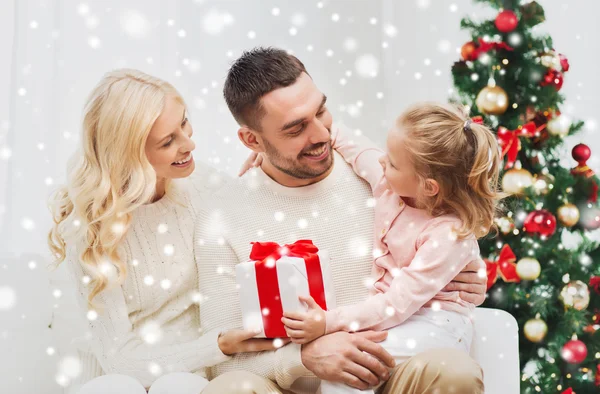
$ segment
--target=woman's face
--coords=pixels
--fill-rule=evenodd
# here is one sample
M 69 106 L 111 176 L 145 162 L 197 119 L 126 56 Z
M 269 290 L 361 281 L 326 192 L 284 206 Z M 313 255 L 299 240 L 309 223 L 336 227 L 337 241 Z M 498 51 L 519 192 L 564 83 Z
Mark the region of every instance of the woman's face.
M 164 110 L 155 122 L 149 134 L 146 144 L 145 151 L 148 159 L 156 172 L 158 180 L 178 178 L 183 178 L 188 176 L 194 171 L 195 165 L 191 152 L 195 149 L 195 143 L 190 139 L 193 133 L 192 128 L 188 120 L 185 106 L 172 96 L 168 96 L 165 105 Z

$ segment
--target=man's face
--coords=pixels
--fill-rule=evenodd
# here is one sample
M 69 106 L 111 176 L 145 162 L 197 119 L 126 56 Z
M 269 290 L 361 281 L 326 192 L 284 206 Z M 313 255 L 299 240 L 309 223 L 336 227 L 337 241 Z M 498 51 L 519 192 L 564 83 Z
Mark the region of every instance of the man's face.
M 257 137 L 263 144 L 267 160 L 278 170 L 292 177 L 299 179 L 309 179 L 316 178 L 326 173 L 333 166 L 333 156 L 330 138 L 331 134 L 332 116 L 325 106 L 326 98 L 316 86 L 308 74 L 302 73 L 293 85 L 272 91 L 261 98 L 261 103 L 266 113 L 261 122 L 261 131 L 257 133 Z

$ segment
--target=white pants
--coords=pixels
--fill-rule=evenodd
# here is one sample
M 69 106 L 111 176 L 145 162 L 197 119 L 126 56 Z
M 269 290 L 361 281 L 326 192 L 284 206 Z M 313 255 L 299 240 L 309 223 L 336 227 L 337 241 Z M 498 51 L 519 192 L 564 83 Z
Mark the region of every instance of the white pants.
M 440 310 L 435 311 L 430 308 L 423 308 L 400 325 L 389 329 L 387 339 L 379 344 L 394 357 L 397 365 L 407 360 L 413 356 L 423 351 L 434 348 L 453 348 L 465 351 L 468 355 L 473 335 L 473 325 L 468 317 L 458 313 Z M 323 381 L 320 388 L 320 394 L 373 394 L 374 390 L 359 390 L 343 384 Z
M 147 394 L 200 394 L 203 389 L 209 384 L 208 380 L 196 374 L 183 372 L 169 373 L 159 378 L 153 383 L 148 392 L 141 383 L 131 376 L 116 374 L 103 375 L 88 382 L 80 388 L 77 394 Z

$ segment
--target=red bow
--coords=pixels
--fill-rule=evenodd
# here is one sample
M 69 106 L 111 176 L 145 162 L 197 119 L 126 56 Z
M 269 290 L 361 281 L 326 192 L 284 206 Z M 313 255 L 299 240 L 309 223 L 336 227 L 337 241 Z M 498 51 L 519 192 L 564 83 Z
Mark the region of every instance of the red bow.
M 498 49 L 504 49 L 509 51 L 513 51 L 513 48 L 503 42 L 487 42 L 480 38 L 478 40 L 478 47 L 474 50 L 473 54 L 473 58 L 477 59 L 480 54 L 487 52 L 493 49 L 497 50 Z
M 593 276 L 590 278 L 589 285 L 589 286 L 593 288 L 594 289 L 596 293 L 600 295 L 600 276 Z
M 535 137 L 537 133 L 543 129 L 546 125 L 540 126 L 538 127 L 533 121 L 529 121 L 515 130 L 509 130 L 501 126 L 498 128 L 497 137 L 499 143 L 502 149 L 502 156 L 507 156 L 507 161 L 505 167 L 505 169 L 511 168 L 514 164 L 517 158 L 518 153 L 521 149 L 521 145 L 519 137 L 525 137 L 530 138 Z
M 568 388 L 568 389 L 562 392 L 561 394 L 575 394 L 572 388 Z
M 487 289 L 489 290 L 495 283 L 499 274 L 505 282 L 512 282 L 519 283 L 520 279 L 516 271 L 516 256 L 508 244 L 505 244 L 500 253 L 498 261 L 494 262 L 485 259 L 487 275 Z
M 317 247 L 309 240 L 300 240 L 294 243 L 281 246 L 274 242 L 253 242 L 249 258 L 256 261 L 255 268 L 258 294 L 261 311 L 268 310 L 268 313 L 263 313 L 263 319 L 265 336 L 269 338 L 287 337 L 281 318 L 283 314 L 283 308 L 280 297 L 280 286 L 277 275 L 276 262 L 283 256 L 299 257 L 305 260 L 309 293 L 320 307 L 327 310 L 323 278 Z

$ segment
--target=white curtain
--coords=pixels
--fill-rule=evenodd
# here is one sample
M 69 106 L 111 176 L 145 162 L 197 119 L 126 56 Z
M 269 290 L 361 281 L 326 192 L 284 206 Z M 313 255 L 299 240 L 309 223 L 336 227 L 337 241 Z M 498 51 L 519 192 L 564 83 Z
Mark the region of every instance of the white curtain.
M 259 45 L 278 46 L 292 51 L 303 61 L 318 86 L 326 95 L 335 119 L 362 131 L 381 144 L 392 120 L 409 104 L 419 100 L 446 100 L 452 85 L 449 68 L 458 58 L 457 50 L 470 36 L 458 29 L 461 16 L 492 17 L 496 12 L 469 0 L 161 0 L 3 0 L 0 5 L 0 242 L 0 258 L 15 256 L 19 259 L 0 261 L 0 286 L 11 286 L 18 298 L 11 317 L 21 322 L 12 326 L 13 332 L 23 327 L 44 326 L 53 311 L 61 313 L 62 298 L 55 296 L 67 283 L 61 279 L 51 281 L 49 286 L 38 286 L 38 272 L 49 261 L 45 238 L 51 222 L 46 203 L 50 191 L 65 179 L 67 159 L 78 145 L 82 107 L 88 93 L 106 71 L 120 67 L 133 67 L 169 80 L 181 91 L 189 106 L 197 144 L 196 158 L 233 174 L 248 153 L 236 139 L 236 125 L 222 100 L 222 85 L 229 65 L 243 50 Z M 563 111 L 589 121 L 588 130 L 568 143 L 569 147 L 582 140 L 591 146 L 596 158 L 590 164 L 597 168 L 600 141 L 593 135 L 598 103 L 599 76 L 598 25 L 595 19 L 600 7 L 596 1 L 559 2 L 543 0 L 548 21 L 540 29 L 552 33 L 556 49 L 568 55 L 572 66 L 562 88 L 568 99 Z M 0 374 L 11 370 L 12 393 L 26 387 L 17 381 L 19 364 L 28 372 L 27 359 L 0 365 Z M 38 310 L 23 311 L 23 299 L 30 305 L 40 304 Z M 48 345 L 38 343 L 32 354 L 44 353 Z M 37 271 L 26 266 L 37 259 Z M 50 380 L 43 386 L 55 388 L 57 384 Z M 1 272 L 5 261 L 9 271 L 11 275 Z M 574 165 L 566 153 L 565 165 Z M 51 370 L 56 360 L 46 360 Z

